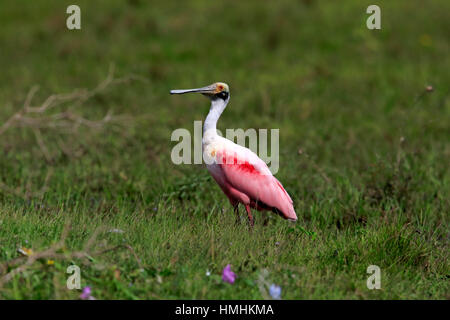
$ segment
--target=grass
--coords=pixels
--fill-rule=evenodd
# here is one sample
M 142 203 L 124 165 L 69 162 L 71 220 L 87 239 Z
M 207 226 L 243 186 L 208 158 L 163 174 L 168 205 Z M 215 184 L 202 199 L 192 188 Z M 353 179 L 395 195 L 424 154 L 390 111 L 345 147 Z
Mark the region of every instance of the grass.
M 96 299 L 260 299 L 265 297 L 261 277 L 267 269 L 265 281 L 282 286 L 282 299 L 449 299 L 449 211 L 450 178 L 448 172 L 450 107 L 448 93 L 450 78 L 448 1 L 377 1 L 382 11 L 382 30 L 368 30 L 365 24 L 368 1 L 279 1 L 263 5 L 258 1 L 223 2 L 201 1 L 149 4 L 144 1 L 81 1 L 82 31 L 70 31 L 65 28 L 66 8 L 70 1 L 24 3 L 4 0 L 0 6 L 0 102 L 0 126 L 21 108 L 31 87 L 40 85 L 32 104 L 40 105 L 52 93 L 68 93 L 79 87 L 91 90 L 107 76 L 110 64 L 114 64 L 116 78 L 133 74 L 139 79 L 109 86 L 78 105 L 69 101 L 32 118 L 43 119 L 45 127 L 10 125 L 0 137 L 0 279 L 25 262 L 5 263 L 21 256 L 17 248 L 31 248 L 36 255 L 58 243 L 66 225 L 72 226 L 56 256 L 39 259 L 0 285 L 1 299 L 77 299 L 81 291 L 66 289 L 67 267 L 72 264 L 80 265 L 82 286 L 90 286 Z M 169 89 L 202 86 L 221 80 L 230 84 L 231 100 L 217 127 L 221 128 L 280 128 L 280 169 L 276 176 L 292 196 L 299 219 L 295 225 L 269 214 L 265 226 L 261 213 L 255 213 L 256 225 L 250 234 L 245 223 L 235 226 L 231 205 L 201 165 L 174 165 L 170 160 L 171 132 L 179 127 L 193 131 L 193 121 L 205 119 L 209 102 L 200 96 L 170 97 Z M 64 127 L 50 127 L 52 114 L 67 111 L 90 120 L 101 120 L 108 111 L 125 118 L 90 127 L 65 118 Z M 367 266 L 380 266 L 382 290 L 367 290 Z M 221 282 L 221 270 L 229 263 L 239 277 L 233 285 Z M 93 254 L 84 259 L 70 254 L 82 250 L 91 238 Z M 123 233 L 108 231 L 119 228 Z

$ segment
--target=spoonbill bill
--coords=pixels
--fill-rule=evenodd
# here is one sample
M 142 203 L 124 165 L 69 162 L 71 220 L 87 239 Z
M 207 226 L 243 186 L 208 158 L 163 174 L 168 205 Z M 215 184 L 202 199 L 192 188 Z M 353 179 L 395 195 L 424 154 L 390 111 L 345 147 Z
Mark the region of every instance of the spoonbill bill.
M 200 93 L 209 98 L 211 102 L 210 110 L 204 122 L 202 144 L 203 156 L 208 170 L 230 201 L 237 216 L 237 222 L 240 218 L 238 208 L 240 202 L 245 206 L 251 228 L 255 225 L 250 207 L 261 211 L 266 210 L 271 211 L 286 219 L 295 221 L 297 218 L 292 199 L 279 181 L 274 177 L 264 161 L 259 158 L 254 152 L 227 139 L 218 135 L 216 129 L 216 123 L 229 102 L 230 96 L 229 86 L 224 83 L 218 82 L 206 87 L 191 89 L 170 90 L 170 94 Z

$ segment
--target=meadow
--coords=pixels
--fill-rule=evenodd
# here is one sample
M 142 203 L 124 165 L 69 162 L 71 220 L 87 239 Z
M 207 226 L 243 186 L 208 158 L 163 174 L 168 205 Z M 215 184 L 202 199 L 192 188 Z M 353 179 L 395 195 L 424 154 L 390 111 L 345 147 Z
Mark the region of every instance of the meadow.
M 75 1 L 81 8 L 81 30 L 66 29 L 66 8 L 74 1 L 4 1 L 0 3 L 0 299 L 78 299 L 82 290 L 67 289 L 67 267 L 74 264 L 81 268 L 81 288 L 90 287 L 95 299 L 267 299 L 269 284 L 281 286 L 281 299 L 450 299 L 449 223 L 450 219 L 450 142 L 449 57 L 450 2 L 445 0 L 417 1 L 376 1 L 381 8 L 382 30 L 368 30 L 366 8 L 372 1 L 183 1 L 148 2 L 143 0 L 113 1 Z M 255 213 L 255 229 L 250 233 L 242 206 L 242 224 L 236 224 L 233 209 L 203 165 L 173 165 L 170 156 L 173 147 L 170 135 L 177 128 L 193 129 L 193 122 L 205 119 L 210 103 L 202 96 L 170 96 L 169 89 L 200 87 L 220 80 L 230 85 L 231 99 L 217 126 L 223 131 L 227 128 L 280 128 L 280 169 L 276 175 L 292 197 L 299 220 L 294 224 L 274 215 Z M 369 290 L 366 285 L 368 265 L 378 265 L 381 270 L 381 290 Z M 222 282 L 222 270 L 228 263 L 237 276 L 234 284 Z

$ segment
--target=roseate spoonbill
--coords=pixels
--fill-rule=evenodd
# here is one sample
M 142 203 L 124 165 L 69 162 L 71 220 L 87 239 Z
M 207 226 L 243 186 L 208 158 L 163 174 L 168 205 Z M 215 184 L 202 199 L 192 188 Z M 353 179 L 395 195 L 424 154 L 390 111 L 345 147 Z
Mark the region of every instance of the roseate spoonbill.
M 218 135 L 216 131 L 217 121 L 229 102 L 230 94 L 228 84 L 218 82 L 209 86 L 193 89 L 171 90 L 170 94 L 200 93 L 208 97 L 211 101 L 210 110 L 204 123 L 202 143 L 203 155 L 208 170 L 228 198 L 232 205 L 239 221 L 238 204 L 242 203 L 247 211 L 250 227 L 253 227 L 254 223 L 250 208 L 272 211 L 286 219 L 296 221 L 297 217 L 293 206 L 293 202 L 281 183 L 274 177 L 264 161 L 259 158 L 254 152 L 227 139 Z

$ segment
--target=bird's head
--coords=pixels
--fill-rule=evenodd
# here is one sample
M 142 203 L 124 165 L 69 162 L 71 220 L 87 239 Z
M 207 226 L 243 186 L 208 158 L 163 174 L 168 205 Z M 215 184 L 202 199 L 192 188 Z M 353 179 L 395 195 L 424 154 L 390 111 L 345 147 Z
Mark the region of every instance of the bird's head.
M 173 94 L 197 93 L 200 93 L 208 97 L 212 100 L 219 99 L 221 99 L 225 101 L 228 100 L 229 96 L 229 86 L 225 83 L 219 82 L 215 83 L 205 87 L 192 89 L 183 89 L 171 90 L 170 93 Z

